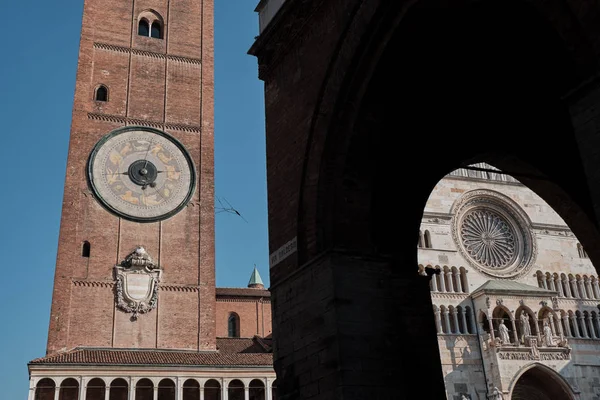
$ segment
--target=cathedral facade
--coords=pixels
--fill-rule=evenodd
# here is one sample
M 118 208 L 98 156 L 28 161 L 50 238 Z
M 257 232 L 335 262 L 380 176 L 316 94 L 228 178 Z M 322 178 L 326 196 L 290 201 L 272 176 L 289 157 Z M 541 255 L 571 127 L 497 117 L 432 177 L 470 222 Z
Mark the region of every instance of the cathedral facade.
M 596 272 L 582 246 L 563 220 L 538 196 L 513 177 L 497 173 L 489 165 L 479 164 L 467 169 L 455 170 L 438 183 L 426 204 L 419 237 L 419 273 L 431 276 L 430 285 L 442 367 L 448 399 L 591 399 L 597 399 L 600 393 L 600 289 Z

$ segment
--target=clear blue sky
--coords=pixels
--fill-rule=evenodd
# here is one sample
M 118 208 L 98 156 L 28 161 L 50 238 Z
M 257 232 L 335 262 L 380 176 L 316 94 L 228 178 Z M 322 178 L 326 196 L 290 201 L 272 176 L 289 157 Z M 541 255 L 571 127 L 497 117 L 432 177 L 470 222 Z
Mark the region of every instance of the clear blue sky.
M 78 50 L 83 0 L 44 1 L 40 0 L 1 1 L 4 17 L 3 57 L 0 66 L 0 114 L 2 122 L 3 164 L 4 177 L 0 187 L 0 207 L 4 210 L 0 225 L 1 274 L 0 293 L 1 328 L 0 333 L 0 400 L 26 400 L 28 385 L 27 361 L 45 354 L 54 267 L 55 263 Z M 258 32 L 258 17 L 253 11 L 258 0 L 215 0 L 215 145 L 216 195 L 227 199 L 249 222 L 229 213 L 216 213 L 216 273 L 218 286 L 246 286 L 255 263 L 268 287 L 268 254 L 263 85 L 258 79 L 256 58 L 246 54 Z

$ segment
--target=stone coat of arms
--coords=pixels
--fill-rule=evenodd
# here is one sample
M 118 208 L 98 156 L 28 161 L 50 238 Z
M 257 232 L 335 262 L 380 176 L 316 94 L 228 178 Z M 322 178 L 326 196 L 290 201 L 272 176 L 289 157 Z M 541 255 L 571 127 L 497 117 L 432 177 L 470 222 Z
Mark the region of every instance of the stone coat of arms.
M 139 314 L 143 314 L 148 312 L 156 307 L 158 299 L 158 288 L 162 273 L 161 267 L 154 263 L 152 258 L 142 246 L 138 246 L 135 250 L 126 257 L 120 264 L 115 266 L 116 291 L 115 291 L 117 307 L 128 313 L 132 313 L 131 320 L 136 320 Z

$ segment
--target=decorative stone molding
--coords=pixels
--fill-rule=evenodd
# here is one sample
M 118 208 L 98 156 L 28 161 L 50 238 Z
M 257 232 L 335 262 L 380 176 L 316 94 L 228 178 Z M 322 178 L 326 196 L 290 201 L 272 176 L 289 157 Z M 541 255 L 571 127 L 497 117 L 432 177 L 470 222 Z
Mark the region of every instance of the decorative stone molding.
M 177 292 L 198 292 L 200 287 L 196 286 L 183 286 L 171 285 L 165 286 L 167 285 L 161 285 L 159 289 L 160 291 Z
M 114 286 L 114 282 L 98 281 L 91 281 L 77 280 L 72 281 L 72 282 L 74 286 L 91 287 L 103 287 L 110 288 Z
M 155 52 L 142 50 L 132 49 L 128 47 L 119 46 L 96 42 L 93 48 L 106 51 L 118 52 L 126 54 L 131 54 L 153 58 L 158 59 L 166 59 L 179 62 L 184 63 L 195 65 L 201 65 L 201 60 L 199 59 L 181 56 L 171 55 Z
M 534 263 L 537 252 L 537 248 L 535 238 L 530 230 L 531 224 L 527 215 L 516 203 L 507 197 L 497 192 L 481 189 L 465 193 L 452 207 L 453 217 L 451 223 L 452 232 L 454 240 L 461 253 L 471 266 L 488 275 L 499 278 L 507 278 L 516 279 L 528 272 Z
M 150 311 L 156 307 L 158 299 L 158 289 L 162 271 L 147 252 L 143 246 L 138 246 L 135 250 L 126 257 L 120 264 L 115 266 L 115 279 L 116 281 L 115 292 L 117 307 L 123 311 L 128 313 L 132 313 L 132 321 L 137 320 L 139 314 L 144 314 Z
M 97 120 L 125 125 L 134 125 L 145 126 L 160 129 L 167 129 L 186 132 L 189 133 L 201 133 L 201 126 L 192 125 L 169 123 L 164 123 L 156 121 L 152 121 L 146 120 L 129 118 L 115 115 L 94 113 L 88 113 L 88 119 L 93 120 Z

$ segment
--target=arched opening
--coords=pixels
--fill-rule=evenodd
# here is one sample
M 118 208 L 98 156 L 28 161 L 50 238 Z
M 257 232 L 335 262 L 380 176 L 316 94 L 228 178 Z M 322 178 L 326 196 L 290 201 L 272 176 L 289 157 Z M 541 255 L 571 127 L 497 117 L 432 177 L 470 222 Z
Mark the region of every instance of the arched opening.
M 236 379 L 231 381 L 228 386 L 228 400 L 244 400 L 245 396 L 244 391 L 245 393 L 244 384 L 242 381 Z
M 128 396 L 129 386 L 126 380 L 122 378 L 118 378 L 113 380 L 110 384 L 109 396 L 109 400 L 128 400 Z
M 425 248 L 432 248 L 431 234 L 430 234 L 429 230 L 425 230 L 424 237 L 424 244 Z
M 440 306 L 441 322 L 441 332 L 439 333 L 442 333 L 446 334 L 451 333 L 450 327 L 449 316 L 449 312 L 446 306 L 442 305 Z
M 463 293 L 470 293 L 470 291 L 468 282 L 467 277 L 467 271 L 464 267 L 460 267 L 460 275 L 462 290 Z
M 176 392 L 176 388 L 175 384 L 171 379 L 165 378 L 160 381 L 158 387 L 158 400 L 175 400 Z
M 515 383 L 510 399 L 515 400 L 573 400 L 574 398 L 570 390 L 562 377 L 555 372 L 548 368 L 540 365 L 529 369 L 522 374 Z
M 212 379 L 207 381 L 204 385 L 204 399 L 207 400 L 221 400 L 221 387 L 220 383 L 216 380 Z
M 96 90 L 95 95 L 95 99 L 96 101 L 107 102 L 108 100 L 108 89 L 105 85 L 100 85 Z
M 272 400 L 278 400 L 277 391 L 277 380 L 274 380 L 271 386 L 271 394 Z
M 568 311 L 567 316 L 568 314 L 569 329 L 572 335 L 572 337 L 579 338 L 581 337 L 581 335 L 577 321 L 576 316 L 572 311 Z
M 459 328 L 459 321 L 457 309 L 453 306 L 449 306 L 448 308 L 449 314 L 449 323 L 450 321 L 449 333 L 456 334 L 460 333 Z
M 153 383 L 150 379 L 144 378 L 137 382 L 135 389 L 135 400 L 154 400 L 153 397 L 154 387 Z
M 88 241 L 84 241 L 82 245 L 82 257 L 87 258 L 89 258 L 90 257 L 91 247 L 90 243 Z
M 150 27 L 149 22 L 145 19 L 140 19 L 139 23 L 138 24 L 138 35 L 148 37 L 150 33 Z
M 472 334 L 477 334 L 474 322 L 474 317 L 472 309 L 468 306 L 466 306 L 465 309 L 465 315 L 467 326 L 467 333 Z
M 462 306 L 457 306 L 456 310 L 458 315 L 458 329 L 459 333 L 464 334 L 468 334 L 467 317 L 465 310 Z
M 104 380 L 98 378 L 94 378 L 87 382 L 86 389 L 86 400 L 105 400 L 106 386 Z
M 67 378 L 61 382 L 59 393 L 59 400 L 78 400 L 79 392 L 79 384 L 77 380 L 73 378 Z
M 231 312 L 228 318 L 228 337 L 236 338 L 240 337 L 240 320 L 238 314 L 234 312 Z
M 255 379 L 250 382 L 249 387 L 249 400 L 265 400 L 266 393 L 265 392 L 265 386 L 263 381 L 258 379 Z
M 110 383 L 110 391 L 108 397 L 109 400 L 128 400 L 129 396 L 129 385 L 125 379 L 121 378 L 117 378 Z
M 520 306 L 515 312 L 515 323 L 517 331 L 517 335 L 520 343 L 523 344 L 528 345 L 527 340 L 528 337 L 532 337 L 537 335 L 538 329 L 537 331 L 536 317 L 534 313 L 528 307 L 524 306 Z
M 35 400 L 54 400 L 55 392 L 55 383 L 52 379 L 48 378 L 44 378 L 37 382 L 35 390 Z
M 200 384 L 194 379 L 187 379 L 183 385 L 183 400 L 200 400 Z
M 150 36 L 153 38 L 162 39 L 162 24 L 158 21 L 154 21 L 151 26 L 151 32 Z
M 490 326 L 490 322 L 486 314 L 482 310 L 479 314 L 479 323 L 482 330 L 488 334 L 490 334 L 491 331 Z
M 514 338 L 510 312 L 506 308 L 502 306 L 497 306 L 493 311 L 492 316 L 494 328 L 494 333 L 496 338 L 501 340 L 503 344 L 510 344 L 514 342 Z

